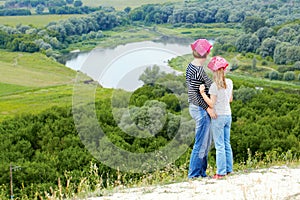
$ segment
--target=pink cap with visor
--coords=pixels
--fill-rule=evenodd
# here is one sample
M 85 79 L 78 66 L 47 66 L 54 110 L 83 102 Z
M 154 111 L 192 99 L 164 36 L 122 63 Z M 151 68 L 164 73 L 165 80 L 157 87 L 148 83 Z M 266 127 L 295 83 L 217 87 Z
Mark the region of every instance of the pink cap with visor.
M 212 45 L 205 39 L 199 39 L 197 40 L 193 43 L 191 45 L 192 50 L 194 51 L 194 50 L 200 54 L 201 56 L 205 55 L 205 54 L 210 52 L 210 50 L 212 47 Z

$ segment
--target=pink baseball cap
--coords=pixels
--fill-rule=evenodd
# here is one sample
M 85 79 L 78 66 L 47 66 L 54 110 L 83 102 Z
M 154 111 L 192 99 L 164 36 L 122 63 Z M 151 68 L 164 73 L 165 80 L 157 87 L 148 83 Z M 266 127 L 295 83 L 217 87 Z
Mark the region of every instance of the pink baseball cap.
M 205 55 L 205 54 L 210 52 L 210 50 L 212 47 L 212 45 L 205 39 L 200 39 L 196 40 L 193 44 L 192 42 L 191 47 L 194 52 L 195 49 L 197 53 L 198 52 L 201 56 Z
M 207 66 L 209 66 L 207 67 L 213 71 L 216 71 L 221 68 L 225 68 L 223 69 L 225 70 L 229 64 L 228 63 L 223 57 L 219 56 L 214 56 L 216 57 L 213 57 L 210 61 Z

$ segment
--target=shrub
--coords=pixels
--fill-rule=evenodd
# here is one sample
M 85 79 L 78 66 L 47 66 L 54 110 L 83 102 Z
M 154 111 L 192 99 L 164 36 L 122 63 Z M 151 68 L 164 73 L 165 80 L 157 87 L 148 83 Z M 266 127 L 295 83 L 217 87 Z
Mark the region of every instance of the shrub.
M 283 80 L 288 81 L 290 81 L 295 80 L 295 76 L 294 72 L 290 71 L 286 72 L 285 72 L 283 76 Z
M 294 63 L 293 68 L 295 70 L 300 70 L 300 61 L 298 61 Z
M 270 80 L 278 80 L 279 76 L 279 73 L 277 71 L 273 71 L 269 73 L 269 76 Z
M 286 71 L 291 71 L 291 68 L 287 66 L 279 66 L 278 68 L 278 72 L 283 73 L 288 72 Z
M 230 71 L 234 71 L 234 70 L 238 69 L 238 64 L 234 63 L 234 65 L 233 63 L 230 69 Z
M 265 59 L 270 62 L 273 62 L 273 58 L 271 56 L 267 56 Z
M 269 63 L 265 60 L 263 60 L 261 64 L 264 66 L 267 66 L 268 64 Z
M 257 94 L 257 91 L 255 89 L 247 87 L 241 86 L 238 90 L 234 90 L 234 95 L 233 95 L 235 99 L 236 100 L 240 100 L 244 103 L 245 103 L 250 100 L 253 99 L 251 98 Z

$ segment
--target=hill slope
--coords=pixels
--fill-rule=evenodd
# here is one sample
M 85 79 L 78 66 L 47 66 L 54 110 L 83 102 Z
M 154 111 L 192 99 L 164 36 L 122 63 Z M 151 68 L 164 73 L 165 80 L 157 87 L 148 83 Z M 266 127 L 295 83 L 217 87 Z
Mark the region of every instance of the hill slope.
M 63 105 L 67 104 L 71 105 L 72 99 L 71 100 L 73 89 L 73 80 L 76 76 L 76 72 L 58 63 L 42 54 L 38 53 L 31 54 L 27 53 L 11 52 L 1 51 L 0 58 L 0 121 L 7 117 L 26 112 L 29 113 L 38 112 L 55 105 Z

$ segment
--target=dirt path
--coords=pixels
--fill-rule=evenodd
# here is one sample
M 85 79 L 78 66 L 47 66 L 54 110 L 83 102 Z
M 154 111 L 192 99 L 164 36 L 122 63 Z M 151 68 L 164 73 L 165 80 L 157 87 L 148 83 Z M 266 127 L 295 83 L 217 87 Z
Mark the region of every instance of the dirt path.
M 161 185 L 137 188 L 123 189 L 116 189 L 110 195 L 102 197 L 97 197 L 89 198 L 89 200 L 159 200 L 197 200 L 201 199 L 210 200 L 264 200 L 300 200 L 300 167 L 296 168 L 280 167 L 271 167 L 273 168 L 256 170 L 250 173 L 238 174 L 231 175 L 222 180 L 208 179 L 202 179 L 166 185 Z

